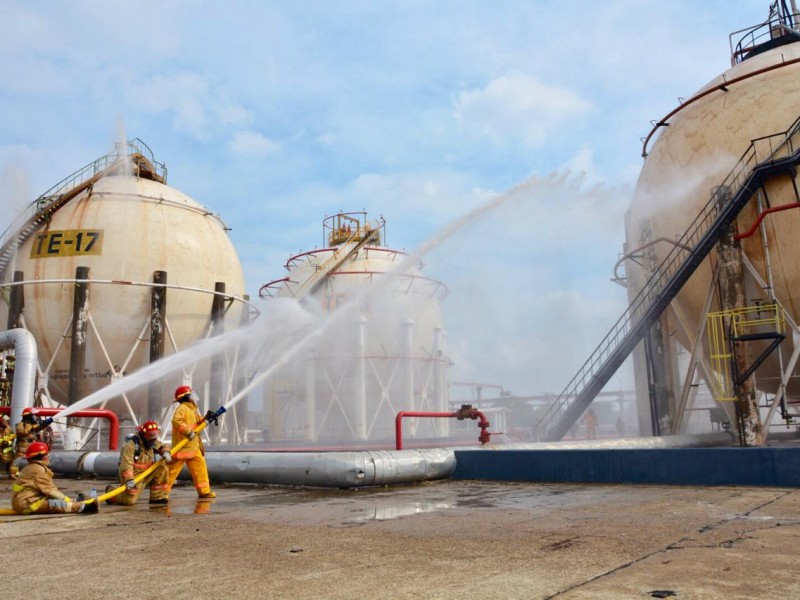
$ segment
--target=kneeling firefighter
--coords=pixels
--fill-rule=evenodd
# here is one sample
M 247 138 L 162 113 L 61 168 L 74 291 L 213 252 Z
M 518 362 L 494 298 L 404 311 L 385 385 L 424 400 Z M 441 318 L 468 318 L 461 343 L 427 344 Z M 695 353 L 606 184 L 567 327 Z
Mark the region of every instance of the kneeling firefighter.
M 26 407 L 22 412 L 22 420 L 16 424 L 14 445 L 15 451 L 15 458 L 10 467 L 10 474 L 11 478 L 16 478 L 20 469 L 25 463 L 26 452 L 29 444 L 35 441 L 46 442 L 43 438 L 44 432 L 46 432 L 54 420 L 50 417 L 43 419 L 38 418 L 38 409 L 31 407 Z
M 13 486 L 12 505 L 13 510 L 19 514 L 75 513 L 82 512 L 97 512 L 97 503 L 86 505 L 82 502 L 74 502 L 59 490 L 53 481 L 53 471 L 48 468 L 49 462 L 49 447 L 44 442 L 34 441 L 27 446 L 26 453 L 27 464 L 20 472 L 17 480 Z
M 171 458 L 169 450 L 159 441 L 159 426 L 155 421 L 149 420 L 138 427 L 137 432 L 126 441 L 120 453 L 119 466 L 119 481 L 126 486 L 126 490 L 120 495 L 106 500 L 110 504 L 114 504 L 130 506 L 136 503 L 142 490 L 149 485 L 150 489 L 149 504 L 168 504 L 168 487 L 167 483 L 168 473 L 166 463 L 170 462 Z M 164 458 L 165 462 L 160 463 L 155 470 L 138 483 L 134 482 L 135 477 L 147 469 L 157 461 L 157 455 Z

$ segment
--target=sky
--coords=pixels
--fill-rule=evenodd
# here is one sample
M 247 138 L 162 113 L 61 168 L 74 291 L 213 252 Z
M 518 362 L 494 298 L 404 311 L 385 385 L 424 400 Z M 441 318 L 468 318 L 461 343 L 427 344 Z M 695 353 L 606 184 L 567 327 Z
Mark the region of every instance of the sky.
M 0 191 L 4 203 L 29 202 L 58 181 L 111 150 L 119 135 L 143 140 L 169 169 L 169 183 L 223 217 L 244 269 L 248 293 L 255 298 L 262 283 L 282 277 L 288 255 L 320 244 L 322 218 L 340 211 L 363 210 L 386 219 L 388 246 L 413 251 L 457 219 L 527 181 L 531 192 L 466 225 L 424 257 L 426 275 L 442 280 L 452 292 L 442 306 L 455 379 L 496 384 L 519 395 L 560 391 L 625 308 L 625 290 L 610 281 L 624 241 L 623 221 L 642 162 L 642 139 L 662 116 L 730 66 L 729 34 L 767 19 L 769 0 L 624 0 L 586 1 L 516 0 L 288 2 L 257 1 L 23 2 L 0 0 Z

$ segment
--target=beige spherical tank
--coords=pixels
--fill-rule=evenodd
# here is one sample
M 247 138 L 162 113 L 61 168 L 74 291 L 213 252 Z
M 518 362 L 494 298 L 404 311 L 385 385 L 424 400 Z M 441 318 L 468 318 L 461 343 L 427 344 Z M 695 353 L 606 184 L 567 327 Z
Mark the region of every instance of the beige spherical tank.
M 70 368 L 69 334 L 76 285 L 74 281 L 77 267 L 89 268 L 88 322 L 83 396 L 108 384 L 114 375 L 128 374 L 149 363 L 148 343 L 152 288 L 142 284 L 152 283 L 155 271 L 167 272 L 166 319 L 169 335 L 165 350 L 167 355 L 201 337 L 208 330 L 216 282 L 224 282 L 226 295 L 240 297 L 245 293 L 242 268 L 221 220 L 183 193 L 156 180 L 118 172 L 99 178 L 51 214 L 46 222 L 26 238 L 18 250 L 15 263 L 5 270 L 5 282 L 10 281 L 12 272 L 19 271 L 27 283 L 24 287 L 24 323 L 37 340 L 40 366 L 47 365 L 49 390 L 54 400 L 65 402 Z M 234 305 L 228 318 L 237 319 L 242 305 Z M 180 383 L 181 375 L 177 373 L 169 383 Z
M 626 221 L 626 230 L 629 252 L 649 241 L 664 237 L 676 241 L 710 199 L 714 190 L 737 164 L 753 140 L 787 131 L 800 116 L 800 63 L 791 63 L 800 58 L 800 43 L 792 43 L 755 55 L 732 67 L 700 90 L 685 105 L 667 120 L 645 160 Z M 769 215 L 764 221 L 776 297 L 796 321 L 800 316 L 800 241 L 794 232 L 800 230 L 800 210 L 795 208 Z M 700 320 L 706 318 L 702 310 L 712 272 L 713 251 L 677 296 L 677 304 L 689 321 L 687 330 L 696 331 Z M 770 179 L 766 186 L 765 208 L 796 202 L 795 182 L 789 177 Z M 753 235 L 742 240 L 743 251 L 765 281 L 769 280 L 760 232 L 756 230 Z M 756 222 L 758 209 L 755 201 L 750 201 L 737 220 L 738 232 L 745 232 Z M 633 262 L 628 261 L 628 280 L 641 288 L 643 275 Z M 662 242 L 654 246 L 660 262 L 671 249 L 670 243 Z M 678 332 L 682 343 L 688 346 L 688 340 Z

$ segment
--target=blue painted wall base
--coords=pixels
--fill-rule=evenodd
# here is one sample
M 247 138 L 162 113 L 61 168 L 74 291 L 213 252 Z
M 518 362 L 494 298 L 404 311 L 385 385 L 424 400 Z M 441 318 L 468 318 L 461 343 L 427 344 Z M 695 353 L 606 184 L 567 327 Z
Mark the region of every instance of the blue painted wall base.
M 456 467 L 453 479 L 480 479 L 502 481 L 657 484 L 694 485 L 729 485 L 783 487 L 800 487 L 800 448 L 767 447 L 763 448 L 692 448 L 670 449 L 607 449 L 539 450 L 455 450 Z

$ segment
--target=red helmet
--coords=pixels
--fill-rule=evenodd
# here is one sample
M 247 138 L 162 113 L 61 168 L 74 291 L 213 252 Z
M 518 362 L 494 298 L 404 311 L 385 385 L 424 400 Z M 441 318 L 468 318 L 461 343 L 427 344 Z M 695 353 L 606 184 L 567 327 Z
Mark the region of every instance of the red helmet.
M 188 399 L 188 395 L 189 397 L 192 393 L 192 388 L 187 385 L 182 385 L 176 389 L 175 394 L 175 401 L 180 401 Z
M 37 459 L 41 459 L 49 453 L 49 448 L 47 444 L 39 441 L 31 442 L 26 451 L 25 456 L 27 460 Z
M 38 414 L 38 410 L 36 408 L 32 407 L 25 407 L 22 412 L 22 416 L 33 415 L 34 415 Z
M 142 435 L 145 439 L 154 440 L 158 439 L 159 431 L 159 427 L 157 423 L 152 420 L 148 420 L 139 426 L 138 430 Z

